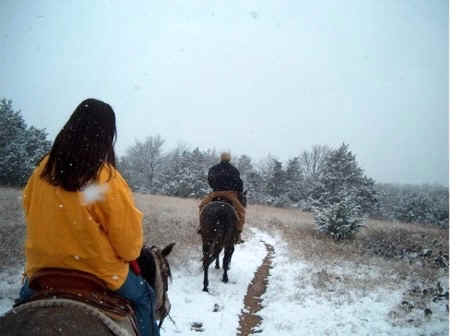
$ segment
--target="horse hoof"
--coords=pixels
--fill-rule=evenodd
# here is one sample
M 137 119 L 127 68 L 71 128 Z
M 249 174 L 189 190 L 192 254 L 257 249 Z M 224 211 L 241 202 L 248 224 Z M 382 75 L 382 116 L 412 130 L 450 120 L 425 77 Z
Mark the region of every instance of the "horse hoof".
M 208 292 L 208 288 L 203 288 L 204 293 L 205 292 Z

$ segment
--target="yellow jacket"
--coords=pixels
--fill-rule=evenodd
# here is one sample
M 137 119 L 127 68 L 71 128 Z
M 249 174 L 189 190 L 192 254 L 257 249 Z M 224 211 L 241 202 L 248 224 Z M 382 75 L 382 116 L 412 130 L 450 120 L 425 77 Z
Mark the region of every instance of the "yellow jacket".
M 143 215 L 135 206 L 131 191 L 119 172 L 111 166 L 103 166 L 96 182 L 80 192 L 69 192 L 48 183 L 39 177 L 48 159 L 46 157 L 35 170 L 29 180 L 24 191 L 23 200 L 27 229 L 25 248 L 26 261 L 25 272 L 29 276 L 39 269 L 46 267 L 56 267 L 80 270 L 93 274 L 104 280 L 110 289 L 116 290 L 125 282 L 128 272 L 128 262 L 138 258 L 143 242 L 142 219 Z

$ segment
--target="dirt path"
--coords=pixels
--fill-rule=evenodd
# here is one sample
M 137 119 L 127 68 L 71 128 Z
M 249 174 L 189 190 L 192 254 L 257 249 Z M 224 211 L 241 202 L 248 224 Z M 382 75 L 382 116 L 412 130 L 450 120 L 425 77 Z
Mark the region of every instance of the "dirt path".
M 248 287 L 246 296 L 244 298 L 244 307 L 240 316 L 237 336 L 247 336 L 252 334 L 262 332 L 259 328 L 261 324 L 262 318 L 255 314 L 263 308 L 261 296 L 265 293 L 268 283 L 269 272 L 274 254 L 274 250 L 273 246 L 262 241 L 266 248 L 267 254 L 263 261 L 262 265 L 256 271 L 253 279 L 250 283 Z

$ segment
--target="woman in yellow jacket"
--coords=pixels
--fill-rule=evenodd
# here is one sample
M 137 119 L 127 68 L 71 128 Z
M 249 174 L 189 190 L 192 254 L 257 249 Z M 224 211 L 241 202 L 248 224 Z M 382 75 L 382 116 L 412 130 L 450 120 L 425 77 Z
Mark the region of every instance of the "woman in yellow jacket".
M 115 114 L 110 105 L 95 99 L 88 99 L 79 104 L 56 138 L 49 154 L 45 156 L 28 181 L 24 191 L 23 202 L 27 228 L 25 247 L 26 260 L 25 269 L 26 276 L 30 278 L 38 269 L 51 267 L 73 269 L 90 273 L 105 281 L 109 288 L 130 300 L 133 304 L 142 335 L 160 335 L 153 315 L 154 293 L 144 280 L 129 270 L 129 262 L 138 258 L 143 244 L 142 220 L 143 214 L 135 207 L 132 194 L 127 184 L 115 167 L 114 143 L 116 138 Z M 25 300 L 33 293 L 26 280 L 20 294 L 20 299 Z

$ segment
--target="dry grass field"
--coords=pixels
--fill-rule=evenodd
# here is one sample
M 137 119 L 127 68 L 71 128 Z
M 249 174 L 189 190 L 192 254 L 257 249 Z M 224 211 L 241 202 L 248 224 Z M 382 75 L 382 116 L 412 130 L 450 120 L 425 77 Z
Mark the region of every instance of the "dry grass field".
M 289 249 L 296 259 L 304 259 L 316 265 L 338 265 L 351 262 L 361 266 L 382 265 L 387 271 L 384 279 L 372 279 L 372 284 L 365 284 L 368 286 L 391 281 L 392 277 L 386 275 L 394 273 L 402 278 L 412 274 L 425 280 L 434 280 L 437 275 L 434 259 L 439 250 L 448 255 L 449 243 L 448 230 L 443 230 L 436 227 L 374 220 L 369 220 L 366 226 L 353 241 L 336 242 L 317 232 L 311 214 L 295 209 L 285 209 L 256 205 L 248 205 L 246 228 L 255 227 L 280 237 L 287 242 Z M 196 233 L 198 222 L 198 200 L 141 194 L 135 194 L 136 204 L 144 212 L 144 227 L 146 243 L 161 246 L 173 241 L 177 243 L 172 258 L 175 267 L 185 266 L 188 261 L 201 257 L 200 238 Z M 24 263 L 22 249 L 25 233 L 25 227 L 22 210 L 21 191 L 17 189 L 0 188 L 0 268 Z M 428 258 L 417 258 L 416 262 L 396 256 L 384 256 L 374 249 L 384 249 L 391 245 L 396 252 L 402 250 L 415 251 L 418 255 L 421 250 L 430 250 L 433 254 Z M 250 230 L 245 230 L 244 238 L 249 239 Z M 346 279 L 348 286 L 351 280 Z
M 286 243 L 293 259 L 311 264 L 315 270 L 312 279 L 313 286 L 321 288 L 322 294 L 334 292 L 333 284 L 337 283 L 339 289 L 368 292 L 377 288 L 394 288 L 398 282 L 406 280 L 418 283 L 420 288 L 434 287 L 437 280 L 443 276 L 448 276 L 448 270 L 440 267 L 434 262 L 438 253 L 448 254 L 449 244 L 448 230 L 443 230 L 435 227 L 373 220 L 369 220 L 366 227 L 351 241 L 336 242 L 317 232 L 311 214 L 295 209 L 284 209 L 255 205 L 248 205 L 246 227 L 254 227 L 278 237 Z M 136 204 L 144 212 L 144 225 L 146 244 L 162 246 L 172 242 L 177 243 L 169 260 L 175 269 L 187 268 L 188 264 L 201 258 L 200 236 L 196 233 L 198 222 L 198 200 L 141 194 L 135 194 Z M 23 265 L 23 245 L 25 230 L 21 201 L 21 190 L 8 188 L 0 188 L 0 269 Z M 347 264 L 356 271 L 348 274 L 343 272 Z M 252 232 L 246 228 L 244 239 L 248 239 Z M 402 251 L 406 251 L 415 258 L 403 257 Z M 372 272 L 373 267 L 382 271 Z
M 19 264 L 23 264 L 24 255 L 23 252 L 23 244 L 25 236 L 25 227 L 23 213 L 21 193 L 19 190 L 8 188 L 0 188 L 0 270 L 9 266 L 14 266 Z
M 369 220 L 366 226 L 353 241 L 336 242 L 317 231 L 311 214 L 295 209 L 274 208 L 260 205 L 249 205 L 247 213 L 246 227 L 255 227 L 274 235 L 278 235 L 287 242 L 289 249 L 296 259 L 304 259 L 318 266 L 343 264 L 349 262 L 368 267 L 371 265 L 382 266 L 389 271 L 384 274 L 385 278 L 372 279 L 372 284 L 390 282 L 395 280 L 388 275 L 393 273 L 403 278 L 411 274 L 424 280 L 434 281 L 437 276 L 437 268 L 432 257 L 417 259 L 415 263 L 406 258 L 376 255 L 372 245 L 378 248 L 378 242 L 385 242 L 380 248 L 387 249 L 390 245 L 394 245 L 394 251 L 406 250 L 419 252 L 423 250 L 432 250 L 434 255 L 439 251 L 448 254 L 448 230 L 442 230 L 435 227 L 402 223 L 394 223 L 376 220 Z M 174 198 L 170 197 L 136 194 L 137 205 L 145 214 L 144 224 L 147 242 L 152 244 L 163 245 L 171 241 L 177 242 L 174 258 L 178 267 L 192 259 L 201 257 L 200 248 L 200 238 L 196 233 L 198 222 L 198 200 Z M 249 239 L 249 230 L 245 230 L 244 238 Z

